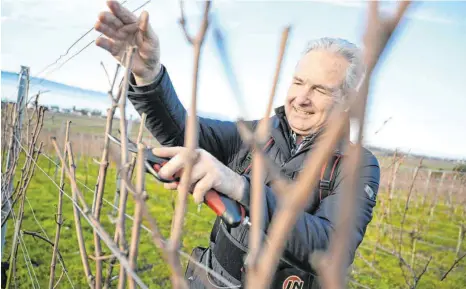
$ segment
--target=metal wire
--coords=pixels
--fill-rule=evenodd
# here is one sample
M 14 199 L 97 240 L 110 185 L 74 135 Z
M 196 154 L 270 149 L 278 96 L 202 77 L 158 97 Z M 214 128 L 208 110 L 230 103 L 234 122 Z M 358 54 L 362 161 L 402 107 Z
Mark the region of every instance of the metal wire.
M 59 185 L 55 182 L 53 178 L 45 172 L 29 154 L 26 150 L 21 144 L 17 138 L 15 138 L 18 143 L 20 147 L 25 153 L 29 157 L 30 157 L 35 166 L 50 179 L 51 182 L 74 204 L 81 213 L 85 219 L 91 227 L 96 228 L 94 226 L 80 207 L 65 191 L 61 189 Z M 229 286 L 236 286 L 232 284 L 222 276 L 220 274 L 205 266 L 201 263 L 195 260 L 188 254 L 180 250 L 176 250 L 179 254 L 189 260 L 195 265 L 206 271 L 225 284 Z M 151 230 L 145 226 L 141 224 L 141 228 L 143 228 L 148 233 L 152 234 Z M 139 283 L 136 279 L 134 280 L 143 288 L 148 288 L 141 282 Z M 121 261 L 117 253 L 120 252 L 111 252 Z M 130 219 L 130 220 L 134 221 L 134 219 L 126 214 L 124 215 Z M 167 241 L 161 240 L 163 244 L 167 244 Z M 96 233 L 101 233 L 98 229 Z M 110 246 L 107 247 L 111 250 Z
M 27 197 L 26 196 L 26 201 L 27 201 L 32 213 L 33 217 L 43 233 L 44 233 L 45 237 L 51 242 L 51 241 L 47 234 L 45 230 L 41 225 L 36 216 L 32 206 L 29 201 Z M 61 258 L 58 258 L 63 271 L 65 274 L 67 278 L 70 283 L 71 287 L 74 288 L 73 284 L 70 278 Z
M 34 281 L 36 281 L 40 289 L 40 286 L 31 261 L 27 248 L 24 243 L 24 239 L 22 237 L 22 233 L 18 231 L 18 238 L 25 262 L 33 287 L 34 288 L 36 288 Z M 13 208 L 11 211 L 11 215 L 14 222 L 16 223 L 16 218 Z M 28 267 L 31 266 L 31 269 Z M 33 275 L 35 276 L 33 278 L 32 274 Z M 33 272 L 31 275 L 31 271 Z
M 198 220 L 204 222 L 209 222 L 213 226 L 213 222 L 205 219 L 198 215 L 188 211 L 186 213 L 191 216 L 192 216 Z M 96 190 L 94 190 L 81 181 L 77 179 L 76 178 L 77 183 L 78 183 L 88 190 L 94 194 Z M 57 163 L 49 156 L 42 152 L 40 153 L 45 157 L 51 162 L 57 166 L 61 166 L 61 165 Z M 119 210 L 119 207 L 116 206 L 112 203 L 103 197 L 103 200 L 108 204 L 115 209 Z M 162 202 L 166 204 L 166 205 L 170 205 L 167 201 L 154 197 L 155 198 L 157 202 Z

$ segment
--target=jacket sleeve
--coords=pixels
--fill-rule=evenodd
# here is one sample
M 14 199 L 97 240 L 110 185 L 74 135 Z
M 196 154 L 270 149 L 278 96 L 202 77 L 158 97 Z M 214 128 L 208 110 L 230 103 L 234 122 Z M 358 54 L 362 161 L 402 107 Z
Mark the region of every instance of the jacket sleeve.
M 347 193 L 348 187 L 345 186 L 345 179 L 340 170 L 335 180 L 335 184 L 333 193 L 322 200 L 314 215 L 304 212 L 299 215 L 287 241 L 284 253 L 286 257 L 295 262 L 302 265 L 304 270 L 313 270 L 310 261 L 310 257 L 313 252 L 327 249 L 330 242 L 330 236 L 334 229 L 338 217 L 337 213 L 341 211 L 342 201 L 343 194 Z M 378 191 L 380 176 L 380 169 L 377 160 L 372 154 L 367 152 L 364 155 L 360 170 L 360 176 L 358 180 L 357 199 L 354 227 L 351 231 L 348 253 L 349 266 L 353 261 L 356 249 L 362 241 L 367 227 L 372 218 L 373 209 L 376 204 L 376 196 Z M 264 227 L 266 232 L 277 207 L 277 201 L 271 188 L 265 185 L 265 192 L 264 201 L 265 205 L 264 214 Z M 245 175 L 247 183 L 244 196 L 240 203 L 249 208 L 249 195 L 250 179 Z
M 139 114 L 146 113 L 147 115 L 145 126 L 162 146 L 184 146 L 185 128 L 187 113 L 176 93 L 167 71 L 162 65 L 162 70 L 153 82 L 144 86 L 135 86 L 134 76 L 131 77 L 128 97 L 136 110 Z M 228 164 L 233 156 L 240 149 L 240 137 L 237 131 L 235 123 L 231 122 L 198 117 L 198 125 L 199 147 L 208 151 L 223 163 Z

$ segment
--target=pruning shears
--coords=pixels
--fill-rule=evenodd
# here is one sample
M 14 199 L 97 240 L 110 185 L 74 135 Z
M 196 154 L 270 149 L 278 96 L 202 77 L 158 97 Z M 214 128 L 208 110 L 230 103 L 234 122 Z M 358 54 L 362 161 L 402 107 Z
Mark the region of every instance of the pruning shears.
M 204 203 L 215 212 L 217 216 L 219 216 L 226 225 L 230 227 L 236 227 L 243 223 L 247 223 L 248 221 L 244 207 L 237 202 L 227 197 L 227 196 L 212 189 L 205 194 Z M 173 177 L 168 179 L 160 177 L 158 173 L 161 168 L 171 159 L 169 158 L 160 157 L 153 154 L 151 149 L 147 148 L 145 150 L 145 164 L 146 172 L 154 176 L 159 181 L 163 183 L 172 183 L 180 181 L 180 172 L 176 173 Z M 128 150 L 133 153 L 137 153 L 138 151 L 135 143 L 128 139 Z M 121 146 L 121 141 L 117 138 L 109 134 L 108 135 L 109 139 L 115 143 Z

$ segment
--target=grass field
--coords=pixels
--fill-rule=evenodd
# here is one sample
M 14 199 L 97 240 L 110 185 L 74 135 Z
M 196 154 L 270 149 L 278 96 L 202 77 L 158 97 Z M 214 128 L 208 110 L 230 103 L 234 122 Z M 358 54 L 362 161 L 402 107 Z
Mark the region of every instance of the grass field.
M 419 274 L 428 260 L 432 255 L 431 263 L 416 288 L 466 288 L 465 259 L 454 269 L 444 281 L 439 281 L 440 277 L 455 260 L 458 243 L 459 226 L 464 225 L 464 203 L 458 202 L 450 206 L 446 205 L 443 198 L 437 203 L 433 217 L 429 223 L 429 213 L 431 197 L 422 207 L 420 198 L 412 198 L 403 230 L 401 251 L 404 259 L 411 264 L 412 240 L 410 232 L 416 228 L 420 231 L 413 260 L 414 270 Z M 383 208 L 388 205 L 388 196 L 386 186 L 381 186 L 373 219 L 368 228 L 365 239 L 359 248 L 350 276 L 353 281 L 351 288 L 407 288 L 403 274 L 408 274 L 407 268 L 400 270 L 399 260 L 394 252 L 398 249 L 401 223 L 407 192 L 404 188 L 397 191 L 391 205 L 391 217 L 383 217 Z M 59 171 L 54 179 L 55 165 L 41 155 L 38 164 L 46 173 L 37 169 L 28 190 L 22 229 L 43 234 L 40 225 L 44 229 L 49 238 L 53 239 L 55 232 L 55 217 L 58 198 L 58 189 L 46 174 L 59 183 Z M 76 288 L 88 288 L 83 271 L 77 242 L 71 201 L 65 196 L 63 210 L 65 220 L 62 230 L 59 247 L 64 259 L 71 280 Z M 139 275 L 150 288 L 170 288 L 169 272 L 161 257 L 160 252 L 152 242 L 148 233 L 143 230 L 139 250 L 138 267 Z M 201 206 L 200 213 L 190 198 L 189 203 L 189 212 L 186 218 L 182 250 L 189 254 L 194 246 L 207 246 L 211 226 L 214 220 L 214 214 L 205 206 Z M 173 211 L 173 202 L 176 198 L 176 192 L 166 190 L 149 177 L 147 179 L 148 202 L 152 215 L 156 218 L 165 237 L 168 237 Z M 44 242 L 25 234 L 23 238 L 40 287 L 48 286 L 52 247 Z M 88 156 L 82 156 L 77 164 L 77 179 L 86 184 L 89 189 L 80 184 L 80 188 L 90 205 L 92 201 L 94 187 L 99 166 Z M 72 117 L 73 123 L 71 133 L 103 134 L 103 119 L 81 122 L 82 117 Z M 33 288 L 20 245 L 17 261 L 17 280 L 18 288 Z M 108 172 L 104 198 L 112 204 L 115 192 L 115 164 L 113 163 Z M 101 220 L 107 231 L 113 236 L 114 226 L 108 217 L 113 208 L 104 201 Z M 91 227 L 82 219 L 84 233 L 88 255 L 93 255 L 94 245 Z M 61 126 L 55 124 L 71 117 L 54 117 L 53 125 L 48 117 L 44 127 L 44 134 L 51 134 Z M 8 258 L 11 247 L 13 222 L 9 220 L 5 249 L 2 255 L 2 262 Z M 65 276 L 57 288 L 71 288 Z M 127 213 L 133 215 L 133 199 L 129 197 Z M 127 236 L 130 236 L 132 221 L 127 219 Z M 463 241 L 459 248 L 460 255 L 466 251 L 466 246 Z M 417 194 L 426 193 L 430 196 L 433 192 L 422 192 L 422 187 L 418 187 Z M 66 185 L 65 192 L 71 195 L 70 186 Z M 109 256 L 110 252 L 104 245 L 104 254 Z M 57 265 L 57 276 L 61 275 L 61 267 Z M 112 273 L 118 275 L 118 265 Z M 137 125 L 134 126 L 133 135 L 137 132 Z M 95 263 L 90 261 L 93 272 Z M 74 147 L 79 147 L 78 143 L 73 143 Z M 103 270 L 106 272 L 107 262 Z

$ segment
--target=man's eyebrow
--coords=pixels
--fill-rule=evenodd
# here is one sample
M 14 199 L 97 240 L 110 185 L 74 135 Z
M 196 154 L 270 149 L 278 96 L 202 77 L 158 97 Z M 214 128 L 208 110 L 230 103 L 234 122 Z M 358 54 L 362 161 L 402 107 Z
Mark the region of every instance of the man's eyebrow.
M 298 76 L 293 76 L 294 79 L 300 82 L 304 82 L 304 80 Z

